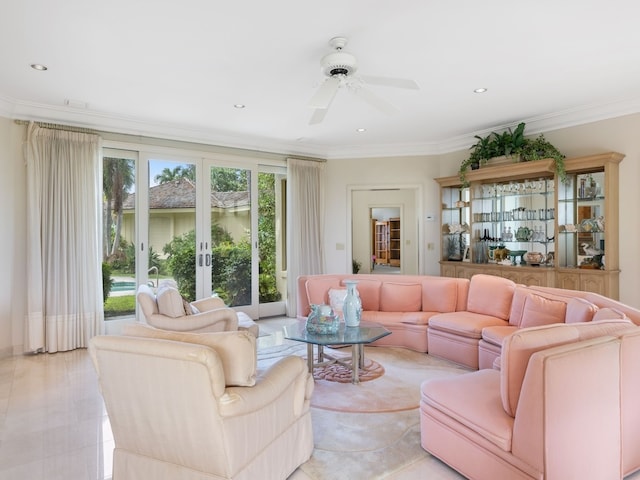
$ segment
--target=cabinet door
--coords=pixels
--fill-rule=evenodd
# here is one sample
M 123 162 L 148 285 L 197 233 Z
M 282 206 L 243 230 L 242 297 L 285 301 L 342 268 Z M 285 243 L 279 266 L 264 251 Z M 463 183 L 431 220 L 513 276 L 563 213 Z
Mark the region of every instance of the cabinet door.
M 389 262 L 391 266 L 400 266 L 401 254 L 401 239 L 400 218 L 389 218 Z
M 600 269 L 604 268 L 606 217 L 606 203 L 605 193 L 602 188 L 605 181 L 604 170 L 578 174 L 570 174 L 565 184 L 561 185 L 558 201 L 558 222 L 559 228 L 558 259 L 559 267 Z
M 488 257 L 487 252 L 495 248 L 507 248 L 520 263 L 521 256 L 528 252 L 535 253 L 544 260 L 549 252 L 554 251 L 554 221 L 555 217 L 554 194 L 554 179 L 550 177 L 544 177 L 537 179 L 472 185 L 473 198 L 472 203 L 472 221 L 473 263 L 492 263 L 493 259 Z
M 446 187 L 441 188 L 442 202 L 441 215 L 442 219 L 441 260 L 462 261 L 470 241 L 470 231 L 469 227 L 470 217 L 470 194 L 468 188 L 460 188 L 460 186 Z
M 388 222 L 384 221 L 377 221 L 375 225 L 375 263 L 386 265 L 389 263 L 389 231 Z
M 580 276 L 578 272 L 558 272 L 556 276 L 556 285 L 558 288 L 574 290 L 580 290 Z

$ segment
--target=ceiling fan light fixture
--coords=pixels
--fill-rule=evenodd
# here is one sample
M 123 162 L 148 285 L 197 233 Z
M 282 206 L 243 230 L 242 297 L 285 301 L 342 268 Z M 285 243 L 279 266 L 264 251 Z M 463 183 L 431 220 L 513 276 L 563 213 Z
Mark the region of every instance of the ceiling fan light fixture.
M 346 52 L 341 51 L 337 51 L 325 55 L 321 60 L 321 71 L 327 76 L 341 75 L 348 76 L 354 74 L 357 70 L 357 63 L 354 56 Z
M 367 131 L 367 129 L 365 128 L 358 128 L 357 127 L 356 132 L 361 133 L 363 133 Z
M 483 87 L 478 88 L 474 89 L 474 93 L 483 93 L 487 92 L 488 89 Z
M 30 65 L 34 70 L 40 71 L 44 71 L 49 70 L 47 69 L 49 68 L 42 64 L 35 63 Z
M 237 103 L 233 105 L 234 107 L 234 108 L 238 109 L 242 109 L 246 108 L 246 105 L 244 104 Z

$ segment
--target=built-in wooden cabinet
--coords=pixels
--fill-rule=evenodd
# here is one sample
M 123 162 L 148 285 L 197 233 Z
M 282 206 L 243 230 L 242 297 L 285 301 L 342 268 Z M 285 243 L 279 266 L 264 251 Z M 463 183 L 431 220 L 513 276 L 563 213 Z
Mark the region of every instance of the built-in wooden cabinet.
M 618 251 L 618 170 L 623 154 L 607 153 L 565 160 L 566 179 L 562 180 L 556 173 L 553 160 L 545 160 L 488 166 L 467 173 L 468 186 L 464 187 L 457 176 L 436 179 L 441 187 L 441 276 L 468 278 L 479 272 L 501 276 L 522 284 L 566 288 L 595 292 L 618 299 L 619 256 Z M 524 252 L 537 254 L 528 257 Z
M 399 267 L 401 258 L 400 219 L 398 218 L 389 218 L 389 265 Z
M 399 218 L 391 218 L 386 221 L 375 221 L 374 228 L 374 236 L 373 240 L 375 259 L 375 264 L 396 266 L 400 267 L 401 253 L 401 231 Z
M 375 264 L 380 264 L 385 265 L 389 263 L 389 226 L 387 221 L 376 221 L 375 224 L 374 236 L 375 254 Z

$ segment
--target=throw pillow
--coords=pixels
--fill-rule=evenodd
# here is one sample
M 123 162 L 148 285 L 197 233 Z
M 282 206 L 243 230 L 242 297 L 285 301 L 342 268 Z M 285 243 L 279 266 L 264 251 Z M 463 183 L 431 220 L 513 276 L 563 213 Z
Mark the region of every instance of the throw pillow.
M 182 297 L 181 295 L 183 304 L 185 315 L 191 315 L 195 314 L 200 313 L 199 309 L 196 307 L 183 296 Z
M 539 295 L 529 294 L 525 300 L 522 319 L 520 326 L 522 328 L 560 323 L 564 323 L 567 305 L 565 302 L 558 300 L 552 300 Z
M 329 291 L 329 303 L 335 314 L 341 319 L 343 319 L 343 307 L 344 299 L 348 290 L 342 289 L 331 288 Z
M 592 319 L 594 321 L 613 319 L 626 319 L 627 317 L 623 312 L 616 309 L 608 307 L 604 307 L 596 311 Z
M 185 315 L 185 308 L 183 304 L 183 300 L 178 290 L 172 287 L 165 286 L 161 286 L 158 290 L 156 298 L 158 309 L 160 314 L 173 318 L 181 317 Z

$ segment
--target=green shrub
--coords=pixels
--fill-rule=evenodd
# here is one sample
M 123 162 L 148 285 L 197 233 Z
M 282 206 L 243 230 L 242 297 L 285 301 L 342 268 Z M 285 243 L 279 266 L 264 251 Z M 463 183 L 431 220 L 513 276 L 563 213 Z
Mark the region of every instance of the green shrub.
M 111 275 L 112 270 L 110 265 L 102 261 L 102 275 L 103 297 L 103 304 L 106 302 L 110 294 L 113 284 L 113 279 Z

